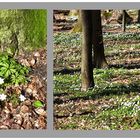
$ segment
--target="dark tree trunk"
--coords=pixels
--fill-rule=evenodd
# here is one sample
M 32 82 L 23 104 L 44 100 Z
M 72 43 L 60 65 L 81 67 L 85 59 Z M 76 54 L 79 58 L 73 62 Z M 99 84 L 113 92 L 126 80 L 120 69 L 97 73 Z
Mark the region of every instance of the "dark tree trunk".
M 92 17 L 91 19 L 92 15 L 92 12 L 89 10 L 82 10 L 81 13 L 82 29 L 83 36 L 82 47 L 82 62 L 81 71 L 82 81 L 82 85 L 81 90 L 86 91 L 88 88 L 93 87 L 94 87 L 93 72 L 92 55 Z
M 125 32 L 126 28 L 126 11 L 124 10 L 122 10 L 122 32 Z
M 125 17 L 125 24 L 131 24 L 133 22 L 133 18 L 129 16 L 129 14 L 125 11 L 127 10 L 122 10 L 122 11 L 118 18 L 117 17 L 117 21 L 119 24 L 123 24 L 123 14 Z
M 138 10 L 138 15 L 137 22 L 140 23 L 140 10 Z
M 96 68 L 104 68 L 108 66 L 106 61 L 104 53 L 103 38 L 102 34 L 101 17 L 101 11 L 99 10 L 82 10 L 81 13 L 82 29 L 83 33 L 82 52 L 82 64 L 81 68 L 82 84 L 82 90 L 86 91 L 88 88 L 93 87 L 94 87 L 93 70 L 93 61 Z M 92 55 L 92 52 L 94 52 L 94 55 Z
M 99 68 L 104 68 L 108 67 L 105 57 L 104 50 L 103 39 L 102 32 L 101 17 L 101 11 L 99 10 L 92 10 L 92 35 L 93 51 L 94 51 L 93 60 L 94 67 Z

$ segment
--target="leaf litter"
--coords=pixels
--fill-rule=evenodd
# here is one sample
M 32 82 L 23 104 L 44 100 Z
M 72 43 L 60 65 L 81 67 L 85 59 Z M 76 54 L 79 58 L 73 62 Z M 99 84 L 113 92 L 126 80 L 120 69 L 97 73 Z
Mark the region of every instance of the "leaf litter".
M 9 97 L 13 100 L 11 101 L 7 100 L 3 101 L 0 101 L 0 129 L 46 129 L 47 125 L 46 119 L 47 117 L 47 113 L 46 109 L 47 103 L 46 97 L 47 93 L 46 87 L 47 89 L 47 68 L 46 49 L 38 49 L 32 52 L 25 52 L 17 56 L 17 60 L 23 65 L 30 67 L 30 72 L 28 76 L 29 81 L 27 84 L 23 85 L 15 86 L 11 86 L 6 89 L 9 94 Z M 43 106 L 38 107 L 34 107 L 33 105 L 35 101 L 39 101 L 42 102 Z M 17 100 L 17 98 L 20 94 L 20 100 Z

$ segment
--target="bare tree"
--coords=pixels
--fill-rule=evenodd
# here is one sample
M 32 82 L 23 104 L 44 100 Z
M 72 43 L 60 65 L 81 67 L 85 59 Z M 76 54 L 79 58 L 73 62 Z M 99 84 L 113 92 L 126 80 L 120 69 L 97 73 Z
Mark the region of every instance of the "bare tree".
M 140 10 L 138 10 L 138 15 L 137 22 L 140 23 Z
M 93 50 L 94 54 L 93 57 L 93 61 L 94 67 L 99 68 L 104 68 L 108 67 L 105 57 L 104 50 L 103 39 L 102 32 L 101 17 L 101 11 L 99 10 L 92 10 L 92 38 Z
M 91 19 L 92 15 L 92 12 L 88 10 L 82 10 L 81 13 L 82 29 L 83 36 L 82 49 L 82 61 L 81 70 L 82 82 L 82 86 L 81 90 L 86 91 L 88 88 L 93 87 L 94 87 L 93 72 L 92 55 L 92 17 Z
M 126 28 L 126 11 L 124 10 L 122 10 L 122 32 L 125 32 Z
M 82 82 L 82 90 L 86 91 L 88 88 L 93 87 L 94 87 L 93 72 L 93 62 L 95 67 L 100 68 L 107 67 L 107 64 L 104 53 L 103 38 L 102 34 L 101 17 L 101 11 L 99 10 L 82 10 L 81 13 L 82 28 L 83 34 L 82 51 L 82 64 L 81 68 Z M 95 53 L 94 54 L 94 55 L 91 54 Z

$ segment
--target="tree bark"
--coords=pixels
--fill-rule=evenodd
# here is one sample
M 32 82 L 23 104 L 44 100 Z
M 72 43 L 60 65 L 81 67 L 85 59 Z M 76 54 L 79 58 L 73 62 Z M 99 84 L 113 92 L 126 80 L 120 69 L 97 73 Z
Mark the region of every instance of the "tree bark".
M 122 32 L 125 32 L 126 28 L 126 11 L 124 10 L 122 10 Z
M 140 10 L 138 10 L 138 15 L 137 22 L 140 23 Z
M 122 24 L 123 20 L 123 15 L 125 15 L 125 24 L 131 24 L 133 22 L 133 18 L 129 16 L 129 15 L 126 10 L 122 10 L 121 14 L 118 16 L 117 21 L 119 24 Z
M 103 39 L 102 32 L 101 17 L 101 11 L 99 10 L 92 10 L 92 36 L 93 52 L 94 52 L 93 59 L 94 67 L 99 68 L 107 68 L 108 66 L 107 62 L 105 58 L 104 49 Z
M 82 10 L 81 13 L 82 29 L 83 33 L 82 46 L 82 61 L 81 72 L 82 82 L 81 89 L 82 91 L 86 91 L 88 88 L 93 87 L 94 87 L 93 72 L 92 55 L 92 17 L 91 19 L 92 15 L 92 12 L 89 10 Z

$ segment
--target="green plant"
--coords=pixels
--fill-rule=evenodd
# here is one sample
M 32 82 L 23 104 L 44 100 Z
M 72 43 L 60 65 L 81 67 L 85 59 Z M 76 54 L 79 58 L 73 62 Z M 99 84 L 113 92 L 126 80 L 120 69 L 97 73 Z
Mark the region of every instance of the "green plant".
M 70 48 L 77 46 L 75 47 L 79 47 L 81 46 L 82 34 L 80 33 L 56 33 L 55 35 L 54 33 L 54 37 L 53 39 L 54 45 L 62 45 L 64 48 L 64 46 L 67 47 L 72 47 Z M 103 33 L 103 37 L 104 41 L 111 40 L 116 41 L 135 40 L 139 40 L 140 38 L 140 34 L 138 32 L 134 32 L 133 34 L 133 32 L 129 33 L 125 32 L 127 33 L 115 33 L 105 32 L 107 33 Z
M 28 82 L 27 81 L 26 74 L 28 74 L 29 70 L 28 68 L 24 66 L 19 63 L 13 58 L 6 54 L 0 54 L 0 77 L 4 78 L 4 83 L 5 85 L 9 84 L 7 85 L 11 84 L 18 85 L 24 83 Z
M 37 108 L 42 107 L 44 106 L 42 102 L 38 100 L 33 102 L 33 106 Z
M 18 95 L 14 93 L 15 94 L 12 94 L 9 98 L 9 99 L 14 106 L 18 105 L 20 100 L 19 101 Z

